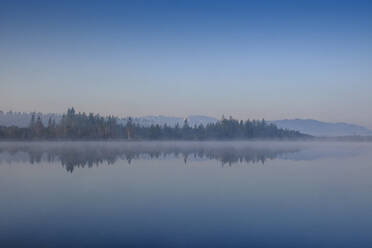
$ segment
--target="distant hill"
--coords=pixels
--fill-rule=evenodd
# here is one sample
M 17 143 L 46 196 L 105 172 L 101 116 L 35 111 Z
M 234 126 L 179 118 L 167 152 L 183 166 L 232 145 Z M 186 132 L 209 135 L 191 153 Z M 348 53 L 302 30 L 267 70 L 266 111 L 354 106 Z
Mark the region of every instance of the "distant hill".
M 175 117 L 163 116 L 159 115 L 161 116 L 151 116 L 137 117 L 133 118 L 134 123 L 138 124 L 145 127 L 153 125 L 158 125 L 162 126 L 166 124 L 173 127 L 177 125 L 182 126 L 184 122 L 185 118 L 183 117 Z M 186 117 L 189 125 L 192 126 L 198 126 L 201 124 L 205 126 L 210 123 L 214 123 L 217 122 L 217 119 L 213 117 L 204 116 L 200 115 L 193 115 Z M 128 120 L 128 118 L 122 118 L 124 119 L 119 119 L 119 123 L 125 124 Z
M 372 135 L 372 131 L 362 126 L 353 124 L 345 123 L 335 123 L 323 122 L 311 119 L 286 119 L 273 121 L 270 122 L 276 125 L 280 128 L 282 128 L 299 131 L 303 133 L 309 134 L 315 136 L 325 136 L 327 137 L 344 136 L 360 135 L 363 136 Z
M 0 126 L 5 126 L 7 127 L 11 126 L 24 127 L 28 127 L 30 123 L 31 119 L 32 113 L 20 112 L 15 112 L 11 111 L 7 112 L 0 111 Z M 45 114 L 41 113 L 35 113 L 36 116 L 40 116 L 42 121 L 44 125 L 47 125 L 49 118 L 51 118 L 58 122 L 61 120 L 62 116 L 61 114 L 49 113 Z

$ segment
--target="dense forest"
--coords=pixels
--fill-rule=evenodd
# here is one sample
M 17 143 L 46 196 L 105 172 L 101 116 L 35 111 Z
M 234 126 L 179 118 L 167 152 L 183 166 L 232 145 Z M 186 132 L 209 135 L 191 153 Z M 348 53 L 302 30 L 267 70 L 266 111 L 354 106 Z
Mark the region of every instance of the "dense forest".
M 130 117 L 126 124 L 118 124 L 116 117 L 112 116 L 104 117 L 96 114 L 77 113 L 73 107 L 64 114 L 59 122 L 49 117 L 48 125 L 44 125 L 40 117 L 33 114 L 28 127 L 20 127 L 12 126 L 8 127 L 0 126 L 0 139 L 40 140 L 53 140 L 57 139 L 70 140 L 89 140 L 112 139 L 145 140 L 231 140 L 235 139 L 239 140 L 256 139 L 301 139 L 311 137 L 296 131 L 281 129 L 272 124 L 268 124 L 263 120 L 259 121 L 255 120 L 238 121 L 231 117 L 227 119 L 223 117 L 219 122 L 190 127 L 186 118 L 182 126 L 178 124 L 174 126 L 162 125 L 153 125 L 146 127 L 135 124 Z

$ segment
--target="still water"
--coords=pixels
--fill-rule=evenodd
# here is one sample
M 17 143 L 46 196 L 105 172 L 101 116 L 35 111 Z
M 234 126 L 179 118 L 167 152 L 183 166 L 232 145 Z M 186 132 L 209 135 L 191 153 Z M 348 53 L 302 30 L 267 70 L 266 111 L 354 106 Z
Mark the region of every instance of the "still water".
M 0 142 L 0 247 L 349 247 L 372 247 L 372 143 L 310 142 L 83 142 L 31 142 L 27 143 L 9 142 Z

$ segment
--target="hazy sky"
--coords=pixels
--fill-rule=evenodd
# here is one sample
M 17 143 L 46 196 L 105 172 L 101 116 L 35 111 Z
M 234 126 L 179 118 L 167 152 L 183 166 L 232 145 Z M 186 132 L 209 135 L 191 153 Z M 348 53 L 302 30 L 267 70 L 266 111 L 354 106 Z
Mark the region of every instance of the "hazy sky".
M 79 111 L 104 113 L 122 116 L 163 115 L 180 116 L 199 114 L 219 117 L 225 114 L 241 119 L 252 118 L 278 119 L 287 118 L 311 118 L 327 121 L 340 121 L 356 123 L 372 127 L 372 1 L 191 1 L 0 1 L 0 110 L 55 112 L 63 112 L 71 105 Z

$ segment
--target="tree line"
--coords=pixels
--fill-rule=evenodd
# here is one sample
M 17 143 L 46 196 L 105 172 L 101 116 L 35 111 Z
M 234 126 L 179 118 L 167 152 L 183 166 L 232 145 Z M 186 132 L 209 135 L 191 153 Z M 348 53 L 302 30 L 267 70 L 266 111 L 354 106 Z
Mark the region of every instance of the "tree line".
M 86 140 L 117 139 L 140 140 L 234 140 L 263 139 L 301 139 L 311 137 L 294 130 L 281 129 L 272 123 L 268 123 L 264 120 L 253 120 L 239 121 L 231 117 L 227 119 L 223 117 L 220 121 L 206 125 L 190 126 L 186 118 L 183 125 L 176 124 L 175 126 L 161 125 L 142 126 L 133 122 L 132 118 L 128 118 L 127 124 L 119 124 L 116 117 L 112 116 L 104 117 L 98 114 L 88 113 L 77 113 L 74 108 L 69 108 L 58 123 L 50 117 L 47 125 L 44 125 L 40 117 L 35 114 L 32 115 L 29 126 L 24 128 L 14 126 L 8 127 L 0 126 L 0 139 L 7 139 L 35 140 L 52 140 L 56 139 L 75 140 L 73 139 Z

